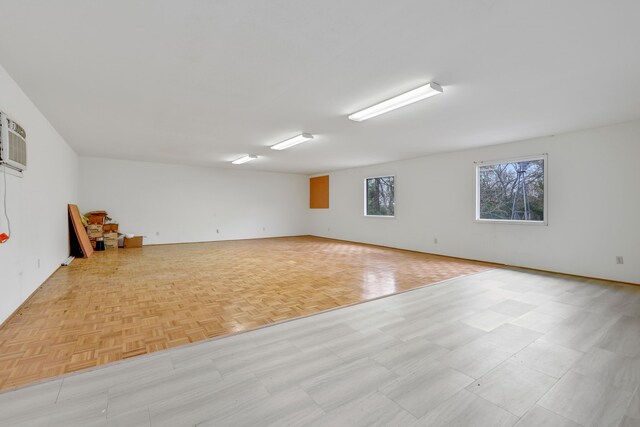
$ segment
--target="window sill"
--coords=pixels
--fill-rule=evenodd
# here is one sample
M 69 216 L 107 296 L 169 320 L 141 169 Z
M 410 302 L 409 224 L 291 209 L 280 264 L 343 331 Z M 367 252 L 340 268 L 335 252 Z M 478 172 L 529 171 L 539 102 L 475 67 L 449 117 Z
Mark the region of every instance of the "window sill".
M 475 223 L 496 224 L 522 225 L 535 226 L 548 226 L 548 221 L 534 221 L 512 220 L 506 220 L 484 219 L 475 219 L 474 221 Z

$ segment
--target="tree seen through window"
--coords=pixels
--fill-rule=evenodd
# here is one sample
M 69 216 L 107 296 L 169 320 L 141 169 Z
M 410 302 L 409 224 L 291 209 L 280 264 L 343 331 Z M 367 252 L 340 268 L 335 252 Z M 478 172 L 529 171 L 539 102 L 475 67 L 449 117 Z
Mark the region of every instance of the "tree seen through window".
M 394 216 L 394 210 L 395 176 L 385 176 L 366 179 L 366 215 L 377 216 Z
M 532 160 L 519 161 L 485 165 L 479 165 L 478 170 L 479 198 L 479 219 L 511 220 L 524 221 L 544 221 L 544 159 L 534 159 Z

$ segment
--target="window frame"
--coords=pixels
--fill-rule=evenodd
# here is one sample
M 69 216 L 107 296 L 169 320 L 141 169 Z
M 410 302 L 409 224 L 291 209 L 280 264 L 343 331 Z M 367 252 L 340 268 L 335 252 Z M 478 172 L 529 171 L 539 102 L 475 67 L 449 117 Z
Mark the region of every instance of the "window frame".
M 364 196 L 363 198 L 364 204 L 363 209 L 364 207 L 363 213 L 365 218 L 376 218 L 395 219 L 397 214 L 396 210 L 397 202 L 397 193 L 396 189 L 397 185 L 397 178 L 396 174 L 380 174 L 382 175 L 369 176 L 364 178 L 363 183 Z M 394 215 L 371 215 L 367 214 L 368 198 L 368 191 L 367 184 L 368 180 L 372 179 L 381 178 L 386 178 L 389 177 L 394 177 L 394 184 L 393 188 L 394 194 L 394 200 L 393 204 L 394 210 Z
M 475 204 L 475 218 L 474 222 L 486 224 L 500 224 L 525 225 L 548 226 L 548 187 L 547 183 L 548 171 L 548 154 L 545 153 L 537 155 L 513 157 L 504 159 L 487 161 L 481 161 L 475 162 L 476 197 Z M 543 160 L 543 184 L 544 188 L 543 199 L 543 215 L 544 217 L 542 221 L 526 220 L 494 219 L 484 219 L 480 218 L 480 182 L 479 175 L 481 167 L 507 163 L 515 163 L 523 161 L 531 161 L 534 160 Z

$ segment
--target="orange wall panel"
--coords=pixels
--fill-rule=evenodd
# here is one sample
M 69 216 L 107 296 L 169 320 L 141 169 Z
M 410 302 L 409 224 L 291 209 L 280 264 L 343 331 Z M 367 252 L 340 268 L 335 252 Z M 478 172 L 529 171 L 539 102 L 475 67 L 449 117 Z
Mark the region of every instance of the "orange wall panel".
M 328 175 L 322 176 L 310 178 L 310 209 L 325 209 L 329 208 L 329 177 Z

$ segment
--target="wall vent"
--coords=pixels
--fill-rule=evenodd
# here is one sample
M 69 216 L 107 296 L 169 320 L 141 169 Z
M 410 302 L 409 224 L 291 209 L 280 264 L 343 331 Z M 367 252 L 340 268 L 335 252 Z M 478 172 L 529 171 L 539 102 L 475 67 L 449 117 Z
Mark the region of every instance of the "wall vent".
M 7 117 L 4 113 L 0 112 L 0 163 L 21 171 L 26 170 L 27 163 L 26 132 L 19 124 Z

